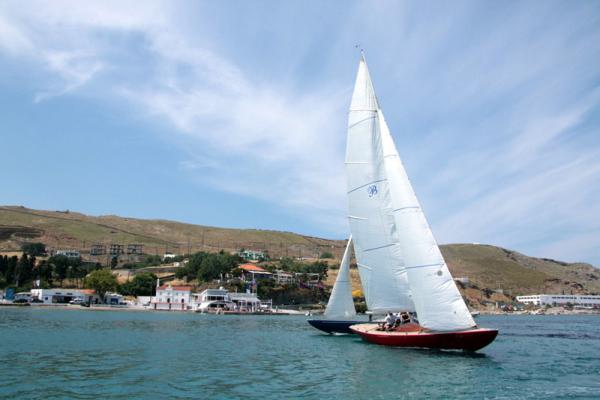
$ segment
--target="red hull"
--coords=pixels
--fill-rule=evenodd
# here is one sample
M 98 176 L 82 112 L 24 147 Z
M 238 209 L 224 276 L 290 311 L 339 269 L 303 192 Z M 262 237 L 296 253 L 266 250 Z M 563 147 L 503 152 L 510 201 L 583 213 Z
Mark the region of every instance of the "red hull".
M 371 324 L 360 324 L 349 327 L 353 332 L 360 335 L 366 341 L 377 344 L 391 346 L 420 348 L 443 349 L 476 351 L 486 346 L 492 342 L 498 334 L 498 330 L 479 328 L 464 331 L 448 332 L 401 331 L 377 331 L 377 325 Z

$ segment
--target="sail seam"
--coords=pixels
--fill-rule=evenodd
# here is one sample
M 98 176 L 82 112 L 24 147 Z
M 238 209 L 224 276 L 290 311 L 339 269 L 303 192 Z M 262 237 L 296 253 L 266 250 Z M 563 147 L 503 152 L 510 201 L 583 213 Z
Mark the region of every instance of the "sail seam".
M 418 206 L 406 206 L 408 207 L 404 207 L 398 208 L 393 210 L 393 212 L 399 211 L 407 209 L 420 209 L 420 207 Z
M 348 218 L 353 219 L 364 220 L 368 220 L 368 218 L 360 217 L 349 215 Z
M 348 126 L 348 129 L 352 128 L 359 124 L 372 119 L 375 119 L 375 116 L 371 116 L 371 117 L 366 118 L 354 123 L 353 124 Z
M 412 269 L 423 268 L 439 266 L 445 265 L 442 263 L 435 263 L 433 264 L 429 264 L 413 266 L 405 267 L 407 269 Z
M 375 250 L 377 250 L 393 246 L 396 245 L 393 243 L 391 244 L 389 244 L 372 248 L 363 250 L 363 252 L 367 252 Z
M 367 183 L 358 187 L 347 192 L 347 194 L 349 194 L 355 191 L 373 184 L 376 183 L 382 182 L 388 180 L 386 179 L 382 179 Z

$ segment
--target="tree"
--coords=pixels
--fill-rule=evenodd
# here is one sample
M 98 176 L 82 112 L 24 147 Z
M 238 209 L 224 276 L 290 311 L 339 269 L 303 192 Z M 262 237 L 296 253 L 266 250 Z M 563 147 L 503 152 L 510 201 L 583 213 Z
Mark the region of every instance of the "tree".
M 136 275 L 131 281 L 127 282 L 120 286 L 119 290 L 121 294 L 127 295 L 138 296 L 151 296 L 155 295 L 155 291 L 157 276 L 154 274 L 148 272 L 144 272 Z
M 113 269 L 117 267 L 118 263 L 118 258 L 115 256 L 114 255 L 111 259 L 110 264 L 111 269 Z
M 35 257 L 29 257 L 24 253 L 17 263 L 15 271 L 15 282 L 17 286 L 23 285 L 25 283 L 31 281 L 32 276 L 33 272 L 33 266 L 35 263 Z
M 323 259 L 333 259 L 333 256 L 331 252 L 325 251 L 321 253 L 320 258 Z
M 21 250 L 26 254 L 33 256 L 40 256 L 45 254 L 46 252 L 46 248 L 44 244 L 39 242 L 36 242 L 32 243 L 25 243 L 21 246 Z
M 84 281 L 84 285 L 88 288 L 94 289 L 99 296 L 104 302 L 104 297 L 107 292 L 111 291 L 115 291 L 118 286 L 117 278 L 113 275 L 111 271 L 107 269 L 100 269 L 92 272 L 86 277 Z

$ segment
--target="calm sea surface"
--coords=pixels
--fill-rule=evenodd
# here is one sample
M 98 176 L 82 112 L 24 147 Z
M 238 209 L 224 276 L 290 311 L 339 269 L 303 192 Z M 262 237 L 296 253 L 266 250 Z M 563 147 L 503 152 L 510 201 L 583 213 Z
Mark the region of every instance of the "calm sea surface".
M 494 343 L 476 354 L 390 348 L 364 343 L 358 337 L 322 335 L 308 325 L 303 317 L 223 316 L 171 313 L 71 310 L 28 307 L 16 309 L 0 307 L 0 398 L 146 399 L 151 398 L 249 398 L 382 399 L 403 398 L 426 399 L 525 399 L 600 399 L 600 316 L 515 316 L 479 317 L 481 326 L 499 328 L 501 333 Z

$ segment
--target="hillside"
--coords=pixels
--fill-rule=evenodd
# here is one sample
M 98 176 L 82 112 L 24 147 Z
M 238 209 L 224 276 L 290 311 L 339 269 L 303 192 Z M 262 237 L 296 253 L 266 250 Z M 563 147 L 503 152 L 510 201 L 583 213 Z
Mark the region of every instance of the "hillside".
M 325 239 L 278 231 L 229 229 L 196 225 L 164 220 L 146 220 L 113 216 L 89 216 L 75 212 L 42 211 L 12 206 L 2 206 L 0 210 L 0 251 L 18 250 L 23 242 L 38 241 L 45 243 L 51 249 L 77 249 L 85 256 L 89 254 L 90 245 L 97 243 L 108 245 L 114 243 L 126 245 L 134 243 L 143 244 L 145 254 L 162 254 L 166 251 L 181 253 L 200 251 L 237 250 L 241 248 L 268 251 L 273 258 L 284 256 L 303 258 L 312 258 L 326 250 L 339 259 L 344 248 L 344 241 Z M 489 245 L 465 244 L 441 245 L 442 251 L 454 278 L 465 277 L 469 279 L 469 284 L 464 290 L 465 296 L 481 299 L 484 293 L 500 289 L 498 293 L 484 297 L 495 301 L 522 294 L 551 293 L 600 293 L 600 271 L 589 264 L 579 263 L 566 263 L 554 260 L 529 257 L 517 252 Z M 328 283 L 332 285 L 338 270 L 330 270 Z M 352 274 L 356 288 L 360 287 L 357 271 L 353 270 Z
M 37 241 L 45 243 L 50 249 L 76 249 L 86 254 L 92 244 L 144 244 L 144 252 L 150 254 L 162 254 L 167 251 L 182 253 L 200 251 L 237 250 L 241 249 L 266 250 L 273 257 L 287 256 L 292 257 L 314 257 L 326 250 L 337 256 L 343 251 L 344 243 L 287 232 L 247 229 L 230 229 L 196 225 L 164 220 L 147 220 L 114 216 L 90 216 L 70 211 L 43 211 L 11 206 L 0 206 L 0 251 L 18 250 L 23 241 Z

